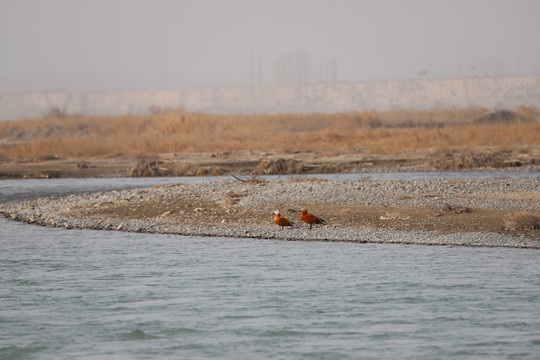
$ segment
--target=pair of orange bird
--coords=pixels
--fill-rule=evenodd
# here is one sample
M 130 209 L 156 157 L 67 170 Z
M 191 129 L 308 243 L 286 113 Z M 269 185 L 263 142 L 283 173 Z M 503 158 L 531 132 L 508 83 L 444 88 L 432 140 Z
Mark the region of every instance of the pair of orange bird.
M 309 224 L 311 230 L 313 224 L 319 224 L 323 225 L 327 222 L 325 220 L 312 214 L 308 213 L 306 209 L 302 207 L 300 217 L 305 223 Z M 292 227 L 293 223 L 286 218 L 282 216 L 277 209 L 274 213 L 274 222 L 278 225 L 283 229 L 283 227 L 288 226 Z

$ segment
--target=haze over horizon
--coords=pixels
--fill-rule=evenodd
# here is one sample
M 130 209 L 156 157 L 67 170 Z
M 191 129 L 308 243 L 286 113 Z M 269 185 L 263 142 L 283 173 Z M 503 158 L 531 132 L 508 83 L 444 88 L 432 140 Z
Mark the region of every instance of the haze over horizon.
M 535 0 L 409 1 L 388 0 L 378 1 L 243 0 L 179 0 L 98 0 L 94 1 L 74 0 L 0 0 L 0 48 L 2 52 L 0 67 L 0 92 L 59 90 L 70 91 L 118 91 L 207 87 L 294 84 L 306 84 L 319 82 L 446 78 L 479 76 L 486 77 L 540 75 L 540 51 L 535 38 L 540 32 L 540 2 Z

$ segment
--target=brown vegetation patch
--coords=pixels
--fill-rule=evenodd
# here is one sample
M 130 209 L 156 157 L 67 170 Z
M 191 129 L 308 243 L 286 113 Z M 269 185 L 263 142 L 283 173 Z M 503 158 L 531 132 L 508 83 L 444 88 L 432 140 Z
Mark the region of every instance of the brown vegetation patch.
M 174 170 L 161 161 L 154 160 L 147 162 L 142 162 L 137 164 L 130 170 L 129 175 L 131 177 L 145 177 L 168 176 L 174 176 L 175 174 Z
M 206 166 L 194 164 L 185 164 L 170 162 L 171 161 L 166 162 L 159 160 L 154 160 L 146 162 L 140 162 L 134 165 L 130 170 L 128 176 L 133 177 L 159 177 L 182 176 L 216 176 L 224 174 L 226 172 L 219 167 L 211 166 Z
M 531 230 L 540 229 L 540 213 L 533 212 L 529 211 L 519 211 L 521 212 L 516 212 L 509 215 L 504 219 L 505 229 L 513 231 L 526 230 Z
M 92 117 L 63 115 L 58 117 L 0 122 L 0 136 L 4 141 L 0 150 L 0 158 L 9 159 L 33 158 L 39 160 L 53 156 L 86 158 L 119 154 L 133 158 L 157 158 L 157 154 L 172 153 L 221 153 L 244 150 L 276 151 L 280 153 L 293 153 L 297 151 L 310 151 L 321 154 L 332 154 L 357 152 L 372 153 L 390 153 L 404 150 L 426 148 L 443 149 L 460 146 L 540 145 L 537 134 L 540 130 L 539 117 L 535 109 L 525 108 L 518 110 L 517 115 L 523 121 L 488 124 L 475 122 L 479 115 L 486 112 L 484 108 L 461 110 L 400 111 L 326 114 L 295 114 L 221 115 L 171 112 L 164 114 L 109 116 L 96 116 Z
M 373 111 L 330 114 L 281 114 L 223 115 L 177 112 L 114 116 L 76 116 L 57 111 L 50 112 L 47 119 L 32 119 L 0 122 L 0 172 L 4 177 L 29 176 L 31 171 L 11 170 L 7 168 L 30 167 L 37 163 L 59 164 L 63 161 L 72 163 L 75 169 L 61 169 L 61 176 L 94 176 L 107 170 L 135 176 L 167 176 L 216 175 L 228 173 L 285 174 L 349 172 L 359 168 L 394 167 L 423 167 L 433 169 L 468 169 L 482 167 L 518 167 L 540 164 L 540 125 L 538 112 L 531 108 L 521 108 L 511 114 L 516 121 L 477 121 L 486 109 L 477 108 L 462 110 L 450 109 L 418 111 L 410 110 L 379 112 Z M 97 166 L 105 160 L 120 163 L 114 171 L 110 165 Z M 182 160 L 195 154 L 205 154 L 205 158 L 200 158 L 190 162 Z M 236 159 L 235 154 L 251 152 L 251 157 Z M 499 117 L 508 118 L 508 113 L 498 112 Z M 52 168 L 39 170 L 58 171 Z
M 474 120 L 474 123 L 479 124 L 509 124 L 515 122 L 530 122 L 534 121 L 534 117 L 508 110 L 502 110 L 490 111 L 478 117 Z
M 483 152 L 478 149 L 458 149 L 451 151 L 443 151 L 429 160 L 430 166 L 437 169 L 443 169 L 447 170 L 454 169 L 472 169 L 485 167 L 498 168 L 505 168 L 520 167 L 530 165 L 540 165 L 540 159 L 525 152 L 521 149 L 519 151 L 508 149 L 497 149 L 491 148 Z
M 296 174 L 302 174 L 304 170 L 304 164 L 300 161 L 295 160 L 291 159 L 276 159 L 278 160 L 263 161 L 253 170 L 253 174 L 258 175 L 273 175 Z
M 452 206 L 448 204 L 445 203 L 443 207 L 441 212 L 436 216 L 441 216 L 445 213 L 451 212 L 455 214 L 470 213 L 474 212 L 472 208 L 461 206 Z

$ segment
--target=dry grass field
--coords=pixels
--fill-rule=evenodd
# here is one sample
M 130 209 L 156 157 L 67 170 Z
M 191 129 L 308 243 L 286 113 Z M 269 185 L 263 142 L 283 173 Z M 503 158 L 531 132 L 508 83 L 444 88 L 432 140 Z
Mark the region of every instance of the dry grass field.
M 5 164 L 32 164 L 56 160 L 89 161 L 123 159 L 127 161 L 148 161 L 158 159 L 165 154 L 208 154 L 209 158 L 222 154 L 245 152 L 255 154 L 252 160 L 256 161 L 260 153 L 272 153 L 291 158 L 297 153 L 310 154 L 311 159 L 349 155 L 377 156 L 398 160 L 406 154 L 417 154 L 421 157 L 431 157 L 430 166 L 436 168 L 448 168 L 508 165 L 518 157 L 514 165 L 539 164 L 538 154 L 540 147 L 540 116 L 536 110 L 524 107 L 512 112 L 489 112 L 483 108 L 462 110 L 452 109 L 421 111 L 401 111 L 324 114 L 222 115 L 184 112 L 180 110 L 144 115 L 102 116 L 75 116 L 65 115 L 36 119 L 0 122 L 0 163 Z

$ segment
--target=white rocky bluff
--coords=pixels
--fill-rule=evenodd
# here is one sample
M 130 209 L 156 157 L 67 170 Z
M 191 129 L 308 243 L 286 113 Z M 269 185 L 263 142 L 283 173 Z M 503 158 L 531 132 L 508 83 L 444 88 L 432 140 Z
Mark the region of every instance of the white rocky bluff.
M 0 93 L 0 120 L 12 120 L 30 117 L 40 117 L 55 107 L 69 113 L 92 115 L 142 114 L 149 112 L 152 107 L 162 109 L 173 109 L 182 107 L 189 111 L 221 113 L 339 112 L 373 110 L 453 108 L 465 108 L 473 106 L 482 106 L 488 108 L 513 108 L 523 106 L 539 107 L 540 103 L 540 76 L 523 77 L 479 78 L 380 81 L 347 83 L 323 83 L 298 86 L 274 86 L 203 88 L 176 90 L 131 91 L 127 92 L 65 92 L 59 91 L 24 93 Z

